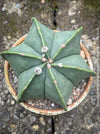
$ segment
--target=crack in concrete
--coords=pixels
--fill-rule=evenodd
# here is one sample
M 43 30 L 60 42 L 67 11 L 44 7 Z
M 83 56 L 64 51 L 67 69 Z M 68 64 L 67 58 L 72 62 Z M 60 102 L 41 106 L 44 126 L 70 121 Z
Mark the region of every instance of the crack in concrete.
M 56 3 L 53 7 L 53 24 L 56 30 L 57 24 L 56 18 L 57 14 L 58 6 Z
M 56 133 L 55 132 L 55 127 L 54 118 L 52 116 L 51 119 L 52 123 L 51 121 L 52 129 L 52 134 Z

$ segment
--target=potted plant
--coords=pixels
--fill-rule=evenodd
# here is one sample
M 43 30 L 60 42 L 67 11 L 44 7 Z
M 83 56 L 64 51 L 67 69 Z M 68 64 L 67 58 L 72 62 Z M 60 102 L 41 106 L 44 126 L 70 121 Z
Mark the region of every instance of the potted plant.
M 32 20 L 32 26 L 30 29 L 29 33 L 21 38 L 8 50 L 0 53 L 2 57 L 6 60 L 5 63 L 5 76 L 8 88 L 12 95 L 17 101 L 17 103 L 19 103 L 27 109 L 34 112 L 47 115 L 54 115 L 66 112 L 77 106 L 86 96 L 89 90 L 92 79 L 93 78 L 89 76 L 94 76 L 97 74 L 90 69 L 93 69 L 91 60 L 88 52 L 84 46 L 82 44 L 80 45 L 80 39 L 81 35 L 82 27 L 77 30 L 57 32 L 53 31 L 45 26 L 39 22 L 33 17 Z M 51 101 L 56 103 L 56 104 L 60 105 L 61 109 L 52 110 L 48 110 L 36 108 L 33 106 L 26 103 L 24 102 L 28 100 L 33 100 L 37 98 L 44 98 Z M 69 99 L 75 86 L 77 86 L 82 80 L 88 78 L 89 78 L 87 85 L 83 92 L 78 99 L 70 105 L 67 105 Z M 9 80 L 8 69 L 9 62 L 13 69 L 18 79 L 18 93 L 17 95 L 11 84 Z M 88 65 L 84 60 L 80 55 L 80 46 L 82 51 L 85 55 L 88 62 Z

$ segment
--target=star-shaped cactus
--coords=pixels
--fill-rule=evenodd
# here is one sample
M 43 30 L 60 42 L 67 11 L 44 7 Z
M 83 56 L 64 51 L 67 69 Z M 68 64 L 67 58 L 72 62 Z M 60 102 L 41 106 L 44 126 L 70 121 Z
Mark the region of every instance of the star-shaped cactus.
M 34 18 L 32 18 L 32 26 L 25 40 L 21 44 L 6 51 L 4 51 L 0 53 L 4 59 L 8 60 L 12 67 L 15 73 L 18 78 L 18 95 L 17 102 L 19 103 L 25 100 L 30 99 L 41 98 L 45 98 L 54 102 L 60 105 L 65 111 L 66 109 L 66 105 L 69 98 L 72 92 L 74 86 L 76 86 L 81 80 L 91 76 L 93 76 L 97 74 L 91 70 L 80 55 L 80 40 L 82 28 L 72 31 L 66 31 L 58 32 L 56 33 L 39 22 Z

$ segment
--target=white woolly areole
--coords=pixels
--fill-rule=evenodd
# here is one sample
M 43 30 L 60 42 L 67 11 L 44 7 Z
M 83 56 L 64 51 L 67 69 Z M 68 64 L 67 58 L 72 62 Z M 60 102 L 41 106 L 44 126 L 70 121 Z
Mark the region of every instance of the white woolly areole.
M 36 67 L 34 71 L 34 72 L 36 75 L 40 75 L 42 73 L 42 69 L 40 67 Z
M 63 64 L 61 63 L 56 64 L 59 66 L 57 67 L 63 67 Z
M 43 46 L 41 49 L 42 52 L 47 52 L 48 51 L 48 47 L 47 46 Z
M 42 57 L 45 57 L 45 54 L 42 54 Z

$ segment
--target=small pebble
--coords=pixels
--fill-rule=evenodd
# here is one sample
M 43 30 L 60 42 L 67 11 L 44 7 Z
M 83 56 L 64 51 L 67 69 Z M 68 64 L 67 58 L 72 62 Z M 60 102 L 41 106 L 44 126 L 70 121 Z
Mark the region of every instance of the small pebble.
M 7 94 L 8 94 L 8 90 L 5 90 L 4 93 Z
M 56 105 L 53 103 L 51 103 L 51 106 L 54 107 Z
M 31 105 L 32 103 L 31 99 L 30 101 L 29 99 L 28 104 Z
M 7 38 L 10 39 L 11 39 L 11 38 L 10 34 Z
M 21 6 L 18 2 L 15 7 L 20 8 Z
M 41 0 L 41 4 L 42 2 L 44 5 L 45 1 L 46 0 Z
M 22 112 L 20 115 L 20 118 L 23 118 L 24 116 Z
M 15 75 L 14 80 L 15 84 L 17 81 L 17 77 Z
M 18 12 L 17 12 L 20 17 L 22 14 L 21 10 L 19 9 L 18 8 Z
M 80 92 L 80 88 L 77 88 L 76 91 L 79 92 Z
M 85 55 L 83 50 L 81 50 L 80 54 L 82 58 L 86 59 L 85 58 Z
M 74 24 L 75 23 L 75 19 L 71 20 L 71 23 Z
M 35 116 L 31 116 L 30 119 L 31 124 L 32 123 L 36 121 L 37 118 Z
M 72 99 L 70 97 L 67 103 L 67 105 L 71 105 L 72 103 Z
M 76 96 L 78 94 L 75 92 L 75 91 L 71 93 Z
M 72 113 L 71 117 L 73 118 L 74 116 Z
M 7 20 L 3 22 L 3 24 L 7 24 L 9 22 Z
M 16 134 L 16 131 L 15 131 L 13 132 L 12 133 L 12 134 Z
M 47 129 L 48 134 L 50 132 L 52 132 L 52 128 L 50 127 L 48 128 Z
M 96 93 L 93 91 L 92 91 L 88 94 L 93 95 Z
M 3 125 L 2 128 L 6 128 L 6 125 Z
M 80 11 L 77 12 L 80 14 Z
M 15 129 L 15 124 L 10 124 L 10 127 L 13 129 Z
M 7 101 L 7 105 L 10 101 L 10 100 L 9 98 Z
M 4 107 L 5 102 L 4 104 L 4 101 L 2 101 L 0 102 L 2 107 L 3 105 Z
M 68 15 L 71 16 L 75 15 L 75 12 L 69 11 L 68 10 Z
M 39 117 L 41 118 L 39 119 L 41 124 L 44 125 L 45 125 L 44 118 L 43 117 Z
M 14 105 L 15 103 L 15 101 L 13 100 L 11 100 L 11 104 Z
M 91 103 L 94 107 L 97 103 L 97 98 L 92 98 L 91 101 Z
M 1 7 L 3 8 L 0 10 L 5 11 L 5 7 Z
M 0 89 L 2 89 L 2 85 L 0 83 Z
M 17 115 L 14 115 L 13 118 L 18 120 L 19 119 Z
M 42 19 L 46 18 L 48 16 L 44 13 L 42 13 L 41 16 Z
M 86 86 L 86 82 L 84 82 L 84 86 Z
M 51 119 L 48 119 L 48 124 L 51 124 Z
M 39 125 L 35 125 L 31 127 L 36 131 L 40 130 L 39 129 Z

